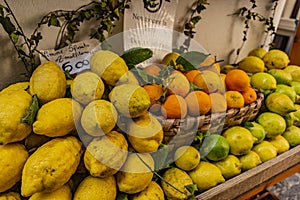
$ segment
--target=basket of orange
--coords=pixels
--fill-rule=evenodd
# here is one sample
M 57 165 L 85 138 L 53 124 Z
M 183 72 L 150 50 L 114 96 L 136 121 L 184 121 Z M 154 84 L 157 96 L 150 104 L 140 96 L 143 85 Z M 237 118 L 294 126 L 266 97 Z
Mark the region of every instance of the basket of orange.
M 234 69 L 225 74 L 220 72 L 220 64 L 212 57 L 199 52 L 191 52 L 180 54 L 173 52 L 167 54 L 158 65 L 150 65 L 142 69 L 147 79 L 143 86 L 150 96 L 151 102 L 150 112 L 155 115 L 162 125 L 164 130 L 164 142 L 170 147 L 175 146 L 190 145 L 198 133 L 208 131 L 211 133 L 219 133 L 228 128 L 254 119 L 260 110 L 264 97 L 262 93 L 260 93 L 251 87 L 249 75 L 244 71 L 239 69 Z

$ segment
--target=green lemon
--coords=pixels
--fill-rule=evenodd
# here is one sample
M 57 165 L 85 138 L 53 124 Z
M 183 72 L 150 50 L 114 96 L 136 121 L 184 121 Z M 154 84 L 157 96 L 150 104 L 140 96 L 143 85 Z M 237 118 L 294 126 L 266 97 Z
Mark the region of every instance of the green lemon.
M 238 126 L 233 126 L 223 132 L 223 136 L 226 138 L 229 143 L 230 147 L 230 153 L 237 156 L 246 154 L 250 151 L 253 146 L 254 142 L 257 141 L 257 137 L 256 139 L 249 130 L 244 127 Z
M 262 162 L 258 154 L 255 152 L 251 150 L 250 152 L 244 155 L 239 157 L 239 159 L 242 164 L 242 171 L 246 171 L 255 167 L 262 163 Z
M 277 87 L 275 91 L 276 92 L 282 93 L 288 96 L 293 102 L 293 103 L 297 102 L 295 101 L 298 100 L 297 94 L 295 90 L 294 91 L 293 87 L 283 84 L 277 84 Z
M 275 137 L 268 140 L 277 150 L 277 153 L 280 154 L 285 152 L 289 150 L 290 148 L 289 142 L 281 135 L 279 135 Z
M 261 48 L 254 48 L 256 49 L 252 49 L 248 54 L 248 56 L 255 56 L 261 59 L 262 59 L 267 52 L 265 49 Z
M 200 154 L 212 161 L 218 161 L 224 159 L 228 156 L 230 148 L 229 142 L 221 135 L 217 134 L 212 134 L 207 136 L 206 136 L 203 141 L 200 148 Z
M 242 169 L 242 164 L 239 159 L 235 156 L 230 154 L 223 160 L 216 162 L 212 163 L 214 164 L 221 170 L 222 174 L 225 179 L 229 179 L 240 174 Z
M 291 87 L 293 88 L 297 95 L 300 95 L 300 82 L 296 81 L 292 81 L 291 83 Z
M 290 84 L 292 81 L 292 77 L 290 73 L 282 69 L 271 69 L 267 71 L 269 72 L 268 73 L 272 75 L 276 80 L 277 84 L 281 84 L 290 85 Z
M 248 56 L 244 58 L 238 63 L 238 68 L 243 70 L 249 73 L 253 73 L 262 72 L 265 70 L 265 65 L 263 61 L 263 60 L 258 57 L 254 56 Z
M 277 150 L 275 146 L 274 146 L 269 142 L 265 140 L 260 143 L 255 145 L 254 145 L 252 150 L 258 154 L 262 162 L 265 162 L 274 158 L 277 156 Z
M 300 82 L 300 66 L 294 65 L 288 65 L 285 69 L 284 67 L 284 71 L 286 71 L 290 73 L 292 77 L 292 80 L 295 81 Z
M 278 92 L 273 92 L 267 96 L 265 100 L 265 104 L 268 110 L 275 113 L 279 114 L 283 116 L 291 112 L 296 111 L 296 109 L 294 105 L 294 102 L 285 94 Z
M 200 160 L 200 154 L 198 150 L 195 147 L 191 146 L 181 146 L 175 151 L 174 158 L 176 166 L 181 169 L 187 171 L 189 171 L 193 169 L 199 164 Z
M 285 52 L 278 49 L 273 49 L 269 51 L 264 55 L 263 60 L 264 61 L 267 68 L 270 69 L 281 69 L 286 68 L 290 61 L 288 56 Z
M 225 182 L 225 180 L 220 169 L 215 165 L 211 163 L 203 161 L 200 161 L 199 165 L 196 168 L 189 172 L 189 175 L 192 179 L 195 184 L 196 184 L 199 191 L 200 192 L 202 192 L 211 188 L 215 186 L 224 182 Z
M 253 143 L 256 144 L 261 142 L 265 139 L 266 133 L 266 132 L 263 126 L 258 123 L 254 121 L 250 122 L 246 122 L 244 125 L 244 127 L 248 129 L 257 140 Z
M 273 76 L 268 73 L 264 72 L 260 72 L 253 74 L 250 78 L 250 80 L 251 86 L 259 90 L 271 90 L 276 89 L 276 84 L 277 84 L 276 80 Z
M 287 129 L 282 135 L 289 143 L 291 147 L 294 147 L 300 144 L 300 128 L 295 126 L 291 126 L 287 128 Z
M 263 126 L 266 131 L 266 137 L 269 138 L 276 137 L 274 136 L 280 135 L 285 131 L 286 127 L 286 122 L 284 118 L 278 114 L 270 112 L 265 112 L 260 114 L 259 114 L 256 119 L 256 122 Z

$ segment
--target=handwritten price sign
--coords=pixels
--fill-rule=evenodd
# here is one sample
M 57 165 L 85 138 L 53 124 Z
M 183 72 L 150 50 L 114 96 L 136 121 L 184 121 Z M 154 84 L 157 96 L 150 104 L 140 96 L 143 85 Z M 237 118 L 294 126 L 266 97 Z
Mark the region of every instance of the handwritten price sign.
M 72 44 L 68 46 L 58 50 L 42 50 L 41 52 L 50 60 L 55 62 L 61 67 L 63 71 L 69 71 L 71 75 L 72 74 L 75 74 L 88 69 L 90 68 L 90 58 L 93 53 L 97 50 L 97 45 L 99 45 L 99 43 L 93 40 L 86 40 L 88 41 L 84 41 Z M 39 56 L 42 63 L 46 61 L 46 60 L 43 56 Z

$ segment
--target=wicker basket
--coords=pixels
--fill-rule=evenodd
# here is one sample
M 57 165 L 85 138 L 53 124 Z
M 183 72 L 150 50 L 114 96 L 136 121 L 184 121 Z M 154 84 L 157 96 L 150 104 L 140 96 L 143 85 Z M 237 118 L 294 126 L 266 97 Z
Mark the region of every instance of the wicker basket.
M 258 97 L 256 101 L 242 108 L 238 109 L 230 109 L 223 113 L 212 113 L 208 115 L 204 115 L 197 117 L 187 117 L 183 119 L 167 119 L 161 116 L 156 116 L 156 117 L 163 127 L 164 133 L 164 143 L 168 145 L 170 150 L 176 147 L 184 145 L 189 145 L 193 142 L 195 135 L 199 132 L 209 131 L 210 133 L 214 133 L 221 134 L 222 131 L 227 129 L 232 126 L 239 125 L 245 122 L 249 121 L 254 120 L 260 109 L 263 103 L 264 95 L 261 93 L 257 93 Z

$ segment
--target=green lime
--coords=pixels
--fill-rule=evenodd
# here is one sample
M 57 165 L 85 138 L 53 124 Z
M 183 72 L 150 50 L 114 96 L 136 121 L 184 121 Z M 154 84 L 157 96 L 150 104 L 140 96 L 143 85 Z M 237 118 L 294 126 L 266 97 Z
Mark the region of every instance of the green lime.
M 212 161 L 218 161 L 224 159 L 228 156 L 230 148 L 228 141 L 221 135 L 216 134 L 212 134 L 205 137 L 202 144 L 200 148 L 200 154 L 206 158 Z

